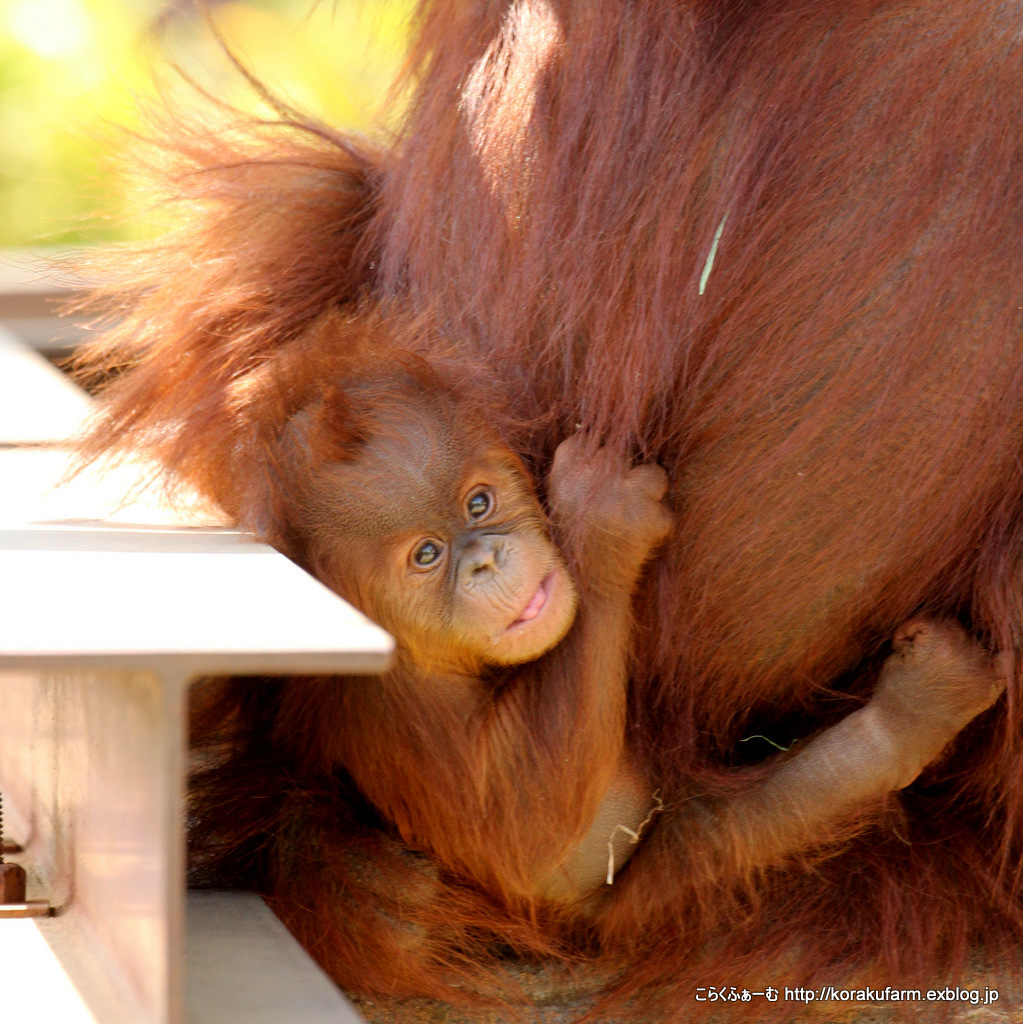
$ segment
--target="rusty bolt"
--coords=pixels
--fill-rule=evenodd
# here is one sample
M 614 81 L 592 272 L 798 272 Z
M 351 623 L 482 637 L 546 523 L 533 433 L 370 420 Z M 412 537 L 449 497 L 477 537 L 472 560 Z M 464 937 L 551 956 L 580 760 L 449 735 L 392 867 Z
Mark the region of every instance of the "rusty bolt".
M 19 865 L 11 863 L 5 863 L 3 857 L 3 826 L 2 795 L 0 795 L 0 904 L 21 904 L 26 902 L 26 874 L 24 868 Z
M 23 904 L 26 900 L 26 872 L 21 865 L 7 862 L 0 865 L 0 904 Z

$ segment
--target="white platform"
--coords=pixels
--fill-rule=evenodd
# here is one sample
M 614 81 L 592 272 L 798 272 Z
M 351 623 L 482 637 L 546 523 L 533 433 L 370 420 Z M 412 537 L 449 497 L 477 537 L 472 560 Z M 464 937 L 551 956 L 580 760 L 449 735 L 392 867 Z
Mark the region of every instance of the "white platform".
M 17 338 L 0 327 L 0 443 L 59 443 L 75 432 L 90 411 L 89 397 L 38 353 L 19 343 Z
M 361 1019 L 329 979 L 305 953 L 261 899 L 251 894 L 228 892 L 190 892 L 186 903 L 186 1024 L 357 1024 Z
M 185 976 L 184 873 L 185 703 L 189 682 L 206 674 L 360 674 L 384 670 L 393 645 L 385 633 L 275 551 L 221 525 L 216 514 L 196 503 L 170 509 L 139 466 L 85 474 L 61 486 L 70 462 L 59 440 L 89 412 L 89 399 L 5 336 L 0 339 L 0 779 L 7 833 L 26 847 L 19 857 L 29 870 L 29 899 L 48 899 L 60 916 L 36 920 L 0 920 L 0 1004 L 13 1019 L 80 1024 L 312 1024 L 356 1020 L 344 1001 L 260 903 L 200 898 L 193 917 L 203 928 L 189 939 L 196 989 Z M 284 992 L 320 994 L 289 1004 Z M 290 966 L 268 974 L 267 958 Z

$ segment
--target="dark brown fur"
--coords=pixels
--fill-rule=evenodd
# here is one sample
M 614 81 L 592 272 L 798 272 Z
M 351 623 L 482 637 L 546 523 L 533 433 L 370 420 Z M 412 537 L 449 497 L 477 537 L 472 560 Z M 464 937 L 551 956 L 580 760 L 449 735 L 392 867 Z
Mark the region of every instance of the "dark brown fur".
M 136 311 L 97 361 L 145 359 L 115 387 L 89 452 L 140 443 L 238 514 L 262 477 L 263 437 L 285 422 L 259 372 L 281 341 L 301 336 L 329 304 L 411 317 L 401 345 L 429 356 L 483 361 L 512 396 L 500 416 L 541 478 L 558 442 L 581 422 L 596 445 L 662 463 L 671 481 L 670 503 L 683 523 L 638 596 L 630 731 L 670 807 L 697 790 L 729 793 L 758 733 L 783 743 L 836 721 L 867 693 L 888 636 L 918 608 L 959 616 L 993 646 L 1017 655 L 1023 635 L 1023 468 L 1023 335 L 1017 291 L 1023 268 L 1023 78 L 1014 5 L 852 2 L 616 2 L 424 0 L 414 105 L 395 145 L 365 154 L 299 127 L 262 126 L 256 150 L 195 133 L 173 142 L 186 167 L 170 178 L 170 192 L 199 204 L 181 236 L 130 265 L 115 301 Z M 761 898 L 706 907 L 676 863 L 670 815 L 622 878 L 649 861 L 660 881 L 632 890 L 628 920 L 609 927 L 602 939 L 614 962 L 632 964 L 628 980 L 689 1013 L 691 985 L 708 976 L 812 984 L 872 964 L 872 977 L 925 983 L 962 965 L 971 943 L 1009 954 L 1023 937 L 1019 887 L 1023 764 L 1015 666 L 1004 713 L 971 725 L 948 758 L 890 805 L 891 814 L 823 855 L 811 875 L 792 867 L 760 879 Z M 362 817 L 358 799 L 288 798 L 325 835 L 349 820 L 352 837 L 375 848 L 381 872 L 427 894 L 409 911 L 376 914 L 377 886 L 320 841 L 296 899 L 342 909 L 296 927 L 336 976 L 377 989 L 460 994 L 448 985 L 483 959 L 488 935 L 529 951 L 557 946 L 557 938 L 494 910 L 491 898 L 459 882 L 425 876 Z M 294 378 L 317 379 L 327 357 L 312 343 Z M 703 917 L 737 924 L 705 942 Z

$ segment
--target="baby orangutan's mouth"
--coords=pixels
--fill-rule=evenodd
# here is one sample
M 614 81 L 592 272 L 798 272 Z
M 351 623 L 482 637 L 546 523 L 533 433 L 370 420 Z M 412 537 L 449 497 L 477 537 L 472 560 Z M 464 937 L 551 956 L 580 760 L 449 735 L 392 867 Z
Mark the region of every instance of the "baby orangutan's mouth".
M 509 629 L 536 618 L 546 605 L 549 595 L 548 591 L 553 572 L 542 580 L 535 593 L 515 621 L 510 624 Z

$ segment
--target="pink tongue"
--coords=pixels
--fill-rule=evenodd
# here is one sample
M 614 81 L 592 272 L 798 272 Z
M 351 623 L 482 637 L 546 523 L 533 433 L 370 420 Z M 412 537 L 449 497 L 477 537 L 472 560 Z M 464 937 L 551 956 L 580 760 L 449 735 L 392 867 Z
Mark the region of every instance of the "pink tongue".
M 541 585 L 529 603 L 520 615 L 518 621 L 527 621 L 536 617 L 546 602 L 546 594 L 542 585 Z

